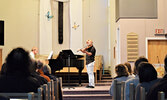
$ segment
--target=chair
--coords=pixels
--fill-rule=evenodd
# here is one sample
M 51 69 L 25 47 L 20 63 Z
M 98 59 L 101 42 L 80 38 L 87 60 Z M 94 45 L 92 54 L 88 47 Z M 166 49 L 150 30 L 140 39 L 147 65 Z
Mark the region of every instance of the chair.
M 114 83 L 113 88 L 114 86 L 113 91 L 113 95 L 112 99 L 115 100 L 124 100 L 124 94 L 125 82 L 118 82 L 115 78 Z
M 0 93 L 0 95 L 6 96 L 10 98 L 17 99 L 22 99 L 35 100 L 42 100 L 42 89 L 40 86 L 38 89 L 38 93 L 31 92 L 27 93 Z
M 130 83 L 129 88 L 129 92 L 130 90 L 129 95 L 129 100 L 134 100 L 135 98 L 135 91 L 134 84 L 132 83 Z

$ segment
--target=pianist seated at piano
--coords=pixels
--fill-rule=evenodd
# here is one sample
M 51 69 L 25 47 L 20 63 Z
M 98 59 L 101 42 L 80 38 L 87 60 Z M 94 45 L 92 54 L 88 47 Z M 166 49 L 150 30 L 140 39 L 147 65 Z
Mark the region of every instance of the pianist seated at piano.
M 30 52 L 30 56 L 32 60 L 35 60 L 35 57 L 38 53 L 38 48 L 37 47 L 33 47 Z

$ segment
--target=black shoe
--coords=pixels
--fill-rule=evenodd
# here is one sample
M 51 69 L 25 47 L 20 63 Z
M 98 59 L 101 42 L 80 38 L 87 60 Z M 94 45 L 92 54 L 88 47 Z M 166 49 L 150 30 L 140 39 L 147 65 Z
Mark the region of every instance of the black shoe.
M 89 86 L 89 88 L 94 88 L 94 86 Z
M 94 86 L 91 86 L 87 85 L 86 88 L 94 88 Z
M 87 85 L 86 88 L 89 88 L 91 86 Z

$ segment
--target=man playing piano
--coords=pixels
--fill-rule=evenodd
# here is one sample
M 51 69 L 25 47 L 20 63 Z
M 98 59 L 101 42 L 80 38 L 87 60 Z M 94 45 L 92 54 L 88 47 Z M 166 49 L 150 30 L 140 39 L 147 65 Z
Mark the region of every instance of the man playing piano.
M 88 77 L 89 81 L 89 85 L 85 86 L 88 88 L 94 88 L 95 87 L 94 78 L 94 71 L 93 73 L 94 69 L 95 57 L 96 50 L 94 46 L 93 45 L 93 41 L 92 40 L 88 40 L 86 41 L 87 47 L 79 50 L 81 51 L 81 52 L 86 54 L 86 64 Z

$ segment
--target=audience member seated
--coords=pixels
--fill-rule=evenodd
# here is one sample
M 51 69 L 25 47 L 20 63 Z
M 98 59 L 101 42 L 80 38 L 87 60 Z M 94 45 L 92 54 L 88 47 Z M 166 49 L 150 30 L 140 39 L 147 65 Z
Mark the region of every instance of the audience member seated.
M 142 62 L 148 62 L 147 58 L 146 58 L 142 56 L 140 57 L 135 61 L 134 72 L 136 74 L 135 77 L 130 79 L 125 82 L 125 100 L 129 100 L 129 91 L 130 93 L 129 89 L 130 83 L 133 83 L 134 84 L 134 88 L 136 88 L 137 84 L 139 83 L 138 70 L 138 65 Z
M 31 67 L 32 73 L 31 71 L 31 76 L 36 78 L 38 81 L 40 85 L 47 84 L 48 81 L 43 77 L 41 76 L 40 75 L 37 71 L 38 69 L 37 68 L 38 64 L 37 66 L 37 61 L 32 60 L 34 61 L 32 61 L 33 63 Z
M 6 63 L 2 63 L 4 64 L 2 65 L 0 75 L 1 75 L 5 74 L 6 70 Z
M 48 66 L 49 61 L 48 60 L 44 60 L 46 61 L 42 64 L 44 64 L 43 67 L 43 71 L 45 75 L 46 75 L 51 79 L 55 81 L 56 81 L 56 77 L 57 78 L 55 75 L 51 74 L 51 69 L 49 65 Z
M 43 63 L 40 61 L 38 61 L 37 64 L 37 71 L 40 75 L 40 76 L 44 77 L 49 83 L 51 81 L 49 77 L 44 74 L 43 69 Z
M 156 83 L 152 86 L 147 94 L 146 99 L 147 100 L 158 100 L 158 93 L 159 91 L 163 91 L 165 94 L 165 98 L 167 98 L 167 74 L 160 80 L 160 81 Z M 167 73 L 167 55 L 166 54 L 164 61 L 164 68 Z
M 126 65 L 128 69 L 129 75 L 129 77 L 135 77 L 135 75 L 133 73 L 131 66 L 129 62 L 125 62 L 124 65 Z
M 130 78 L 128 77 L 129 75 L 127 67 L 123 64 L 119 64 L 115 67 L 115 71 L 117 75 L 114 79 L 117 79 L 119 81 L 117 82 L 125 81 Z M 112 97 L 113 94 L 113 89 L 114 81 L 113 81 L 110 88 L 109 92 Z
M 145 88 L 145 92 L 147 93 L 152 85 L 153 85 L 161 79 L 157 79 L 157 72 L 153 66 L 152 64 L 145 62 L 143 62 L 139 64 L 138 71 L 139 79 L 139 83 L 136 88 L 135 100 L 141 100 L 140 95 L 140 89 L 141 87 Z
M 6 63 L 5 68 L 6 66 L 6 70 L 5 74 L 1 75 L 0 78 L 0 91 L 1 93 L 8 92 L 26 92 L 37 92 L 37 90 L 40 85 L 38 81 L 30 75 L 31 71 L 30 73 L 31 60 L 29 54 L 30 53 L 26 51 L 22 48 L 15 48 L 9 53 L 6 59 Z
M 49 62 L 47 58 L 43 63 L 44 64 L 43 67 L 43 71 L 45 75 L 50 74 L 51 74 L 51 67 L 49 66 Z

